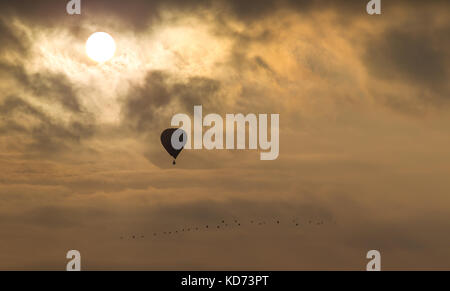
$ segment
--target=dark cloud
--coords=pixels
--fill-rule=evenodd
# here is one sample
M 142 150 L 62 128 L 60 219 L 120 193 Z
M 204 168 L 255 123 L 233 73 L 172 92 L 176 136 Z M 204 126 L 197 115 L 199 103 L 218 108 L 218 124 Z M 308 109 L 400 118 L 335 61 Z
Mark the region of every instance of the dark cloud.
M 0 75 L 6 75 L 14 78 L 18 87 L 26 90 L 34 96 L 43 99 L 60 104 L 66 109 L 76 113 L 80 113 L 82 109 L 78 99 L 75 87 L 63 73 L 42 72 L 33 74 L 28 74 L 22 66 L 18 65 L 10 65 L 0 62 Z
M 273 71 L 271 67 L 266 63 L 262 57 L 258 56 L 255 57 L 255 62 L 261 67 L 266 70 L 272 73 L 273 73 Z
M 388 80 L 391 79 L 402 79 L 414 83 L 418 82 L 426 85 L 435 86 L 448 80 L 446 68 L 446 61 L 448 57 L 444 51 L 437 49 L 433 40 L 435 36 L 425 33 L 410 31 L 395 30 L 390 30 L 373 40 L 368 44 L 365 59 L 369 69 L 376 77 Z
M 142 87 L 138 86 L 130 90 L 129 94 L 125 97 L 123 110 L 124 116 L 124 122 L 130 125 L 134 129 L 138 131 L 144 132 L 145 130 L 152 129 L 159 125 L 161 116 L 158 116 L 158 110 L 166 106 L 171 102 L 173 97 L 170 92 L 170 88 L 168 88 L 167 79 L 167 75 L 163 72 L 157 71 L 155 72 L 150 72 L 145 79 L 145 83 Z
M 277 4 L 279 2 L 272 0 L 250 0 L 246 1 L 233 0 L 225 2 L 229 4 L 232 12 L 240 19 L 246 20 L 258 18 L 262 17 L 272 12 L 279 7 Z
M 218 80 L 202 77 L 191 77 L 186 80 L 179 80 L 174 76 L 166 72 L 156 71 L 150 71 L 147 75 L 144 85 L 135 87 L 129 90 L 123 101 L 122 110 L 122 114 L 123 126 L 131 131 L 132 135 L 137 136 L 144 139 L 148 149 L 145 154 L 146 158 L 156 165 L 164 168 L 167 167 L 167 156 L 160 145 L 160 135 L 163 129 L 170 127 L 171 120 L 174 115 L 180 113 L 188 114 L 192 118 L 194 106 L 198 105 L 202 105 L 205 111 L 218 113 L 226 111 L 225 100 L 221 98 L 221 84 Z M 210 167 L 213 160 L 199 154 L 194 154 L 187 164 L 193 167 Z
M 366 48 L 363 57 L 364 63 L 370 76 L 374 80 L 371 91 L 376 98 L 386 105 L 400 112 L 413 116 L 419 117 L 427 112 L 446 107 L 449 101 L 450 87 L 448 86 L 450 57 L 449 51 L 444 48 L 449 46 L 448 35 L 449 25 L 436 25 L 428 15 L 421 15 L 422 19 L 418 19 L 418 24 L 411 26 L 409 20 L 396 25 L 392 25 L 382 33 L 373 37 L 365 44 Z M 397 92 L 392 92 L 383 91 L 384 85 L 379 84 L 383 84 L 397 88 L 407 88 L 410 93 L 406 97 L 402 89 Z
M 220 82 L 212 79 L 200 77 L 192 77 L 185 81 L 178 81 L 168 73 L 160 71 L 153 71 L 148 73 L 143 86 L 137 86 L 131 89 L 125 98 L 123 106 L 124 122 L 130 126 L 135 130 L 143 132 L 150 129 L 161 129 L 162 126 L 170 124 L 171 116 L 178 113 L 192 113 L 194 105 L 204 105 L 216 108 L 218 106 L 213 104 L 213 100 L 215 100 L 220 88 Z
M 6 51 L 17 53 L 24 55 L 26 53 L 27 49 L 26 50 L 27 43 L 24 43 L 24 37 L 18 34 L 14 29 L 9 26 L 3 21 L 0 18 L 0 40 L 2 45 L 0 47 L 0 54 Z
M 365 8 L 368 1 L 354 0 L 344 1 L 322 0 L 285 0 L 281 1 L 275 0 L 249 0 L 245 1 L 231 0 L 137 0 L 129 1 L 125 4 L 120 0 L 89 0 L 82 3 L 82 17 L 94 19 L 100 15 L 120 19 L 133 24 L 135 29 L 144 27 L 154 19 L 159 17 L 161 11 L 165 9 L 201 16 L 202 10 L 219 7 L 216 11 L 220 14 L 225 14 L 246 21 L 260 19 L 283 8 L 300 13 L 307 13 L 314 11 L 332 10 L 347 17 L 352 14 L 356 16 L 366 15 Z M 17 17 L 23 17 L 35 23 L 54 23 L 63 17 L 67 17 L 66 8 L 68 1 L 50 0 L 33 1 L 21 0 L 5 1 L 0 2 L 0 8 L 5 14 Z M 414 1 L 400 0 L 383 3 L 383 9 L 388 10 L 394 6 L 407 5 L 421 7 L 430 4 L 423 1 Z M 432 3 L 439 5 L 448 2 L 437 0 Z M 72 16 L 77 19 L 80 16 Z
M 2 12 L 2 17 L 14 18 L 16 17 L 23 18 L 22 20 L 29 21 L 36 23 L 53 23 L 60 20 L 60 17 L 67 16 L 66 7 L 67 1 L 50 0 L 36 1 L 18 0 L 16 1 L 2 1 L 0 4 L 0 9 L 3 13 Z
M 88 19 L 96 23 L 100 23 L 105 21 L 104 17 L 111 19 L 122 20 L 129 25 L 131 24 L 133 29 L 139 29 L 144 28 L 155 19 L 158 18 L 162 8 L 169 8 L 187 13 L 198 7 L 204 8 L 209 6 L 212 1 L 204 0 L 152 0 L 154 1 L 140 0 L 129 1 L 125 4 L 122 0 L 96 0 L 82 1 L 82 16 L 75 15 L 69 16 L 66 11 L 66 6 L 69 1 L 61 0 L 48 0 L 36 1 L 18 0 L 16 1 L 2 1 L 0 4 L 0 10 L 9 17 L 18 17 L 25 21 L 46 26 L 55 25 L 62 20 L 73 23 Z
M 69 144 L 79 144 L 83 138 L 92 136 L 94 129 L 94 120 L 90 114 L 83 111 L 75 87 L 63 73 L 44 72 L 29 74 L 21 64 L 14 65 L 4 62 L 0 62 L 0 75 L 2 79 L 8 82 L 11 93 L 5 92 L 1 93 L 0 111 L 3 117 L 0 126 L 1 134 L 6 135 L 14 133 L 22 134 L 22 143 L 27 145 L 28 149 L 34 152 L 44 154 L 56 153 L 64 149 L 70 148 Z M 67 115 L 72 115 L 69 122 L 64 123 L 49 114 L 49 106 L 53 108 L 54 104 L 59 104 Z M 31 96 L 41 102 L 41 106 L 33 105 L 23 96 Z
M 7 96 L 0 105 L 0 111 L 3 121 L 0 125 L 0 133 L 7 135 L 14 133 L 22 133 L 25 141 L 31 137 L 31 141 L 28 144 L 28 148 L 39 153 L 46 154 L 55 153 L 63 149 L 70 148 L 74 144 L 79 144 L 82 139 L 90 136 L 94 133 L 93 125 L 89 123 L 83 123 L 79 121 L 72 121 L 65 125 L 47 115 L 43 110 L 32 105 L 17 96 Z M 23 120 L 25 116 L 36 119 L 36 121 L 30 124 Z

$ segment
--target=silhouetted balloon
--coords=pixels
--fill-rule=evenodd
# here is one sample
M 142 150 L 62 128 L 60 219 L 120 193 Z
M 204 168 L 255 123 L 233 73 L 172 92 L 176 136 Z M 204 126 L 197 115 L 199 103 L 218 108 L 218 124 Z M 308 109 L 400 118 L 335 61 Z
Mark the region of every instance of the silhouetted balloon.
M 173 163 L 175 166 L 176 162 L 175 161 L 176 159 L 183 149 L 187 141 L 187 136 L 186 132 L 181 129 L 174 128 L 171 128 L 164 130 L 161 135 L 161 142 L 163 146 L 166 150 L 174 159 Z

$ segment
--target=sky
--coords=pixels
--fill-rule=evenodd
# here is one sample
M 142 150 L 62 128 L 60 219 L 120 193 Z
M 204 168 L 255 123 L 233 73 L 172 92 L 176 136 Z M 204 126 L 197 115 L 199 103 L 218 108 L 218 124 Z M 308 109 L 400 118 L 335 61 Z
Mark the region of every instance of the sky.
M 82 0 L 82 14 L 70 16 L 66 11 L 66 1 L 37 0 L 0 1 L 0 270 L 65 270 L 67 251 L 74 249 L 81 252 L 83 270 L 365 270 L 368 250 L 380 250 L 383 269 L 434 270 L 450 269 L 450 180 L 449 98 L 450 94 L 450 6 L 448 1 L 382 1 L 382 15 L 368 16 L 365 1 L 184 0 L 154 1 Z M 184 150 L 178 158 L 176 167 L 160 143 L 160 135 L 177 112 L 192 115 L 194 105 L 202 105 L 204 114 L 251 113 L 280 114 L 280 156 L 274 161 L 260 161 L 258 150 Z M 88 58 L 84 46 L 89 36 L 96 31 L 108 32 L 115 40 L 118 50 L 110 61 L 99 64 Z

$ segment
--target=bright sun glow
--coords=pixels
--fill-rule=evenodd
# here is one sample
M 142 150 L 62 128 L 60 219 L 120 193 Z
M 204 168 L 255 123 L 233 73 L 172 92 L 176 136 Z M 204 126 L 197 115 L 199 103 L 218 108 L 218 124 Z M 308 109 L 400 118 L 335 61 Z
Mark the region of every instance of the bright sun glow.
M 104 32 L 96 32 L 90 36 L 86 43 L 86 51 L 88 56 L 93 60 L 100 63 L 105 62 L 109 60 L 114 56 L 116 49 L 116 45 L 114 39 L 108 34 Z

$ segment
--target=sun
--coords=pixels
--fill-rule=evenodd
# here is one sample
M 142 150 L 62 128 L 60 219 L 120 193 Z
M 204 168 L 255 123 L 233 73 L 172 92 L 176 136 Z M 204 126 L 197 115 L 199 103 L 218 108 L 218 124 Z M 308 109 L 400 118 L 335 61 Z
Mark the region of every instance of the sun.
M 116 49 L 116 45 L 114 40 L 112 36 L 107 33 L 103 32 L 94 32 L 88 39 L 86 43 L 86 52 L 89 57 L 93 60 L 99 63 L 105 62 L 109 60 L 114 56 Z

